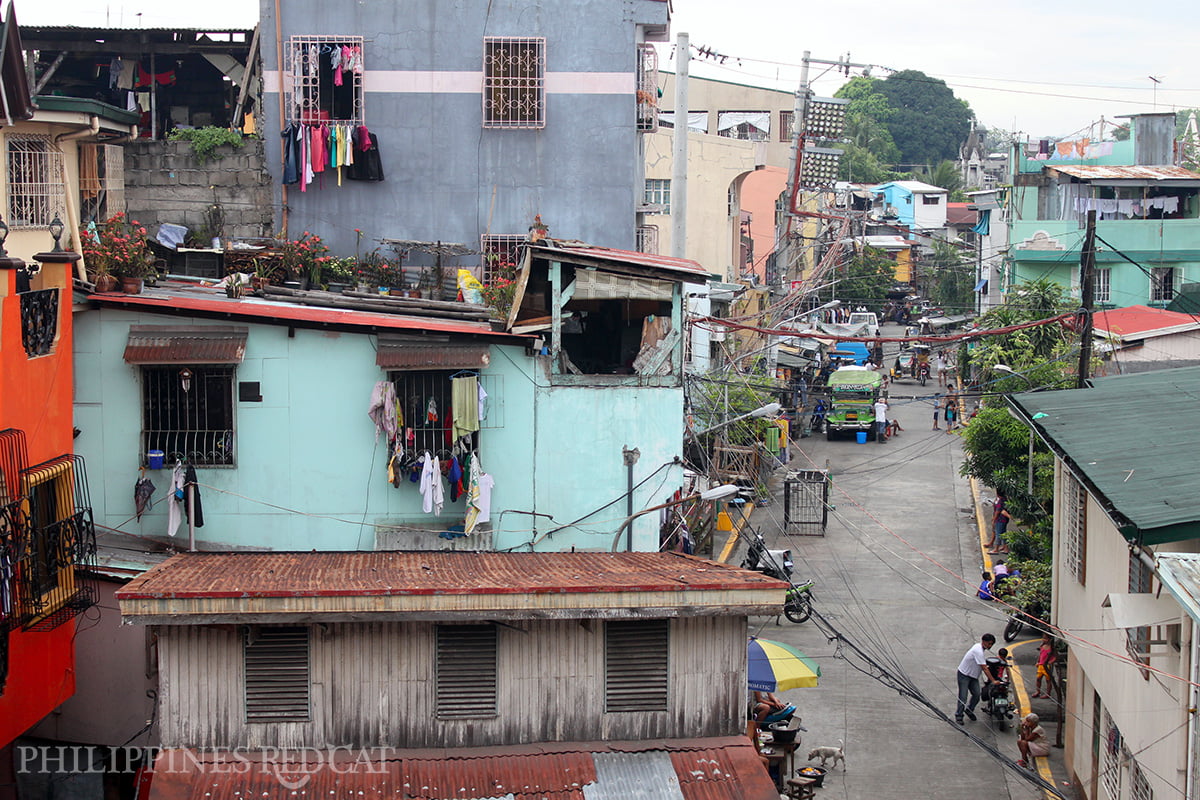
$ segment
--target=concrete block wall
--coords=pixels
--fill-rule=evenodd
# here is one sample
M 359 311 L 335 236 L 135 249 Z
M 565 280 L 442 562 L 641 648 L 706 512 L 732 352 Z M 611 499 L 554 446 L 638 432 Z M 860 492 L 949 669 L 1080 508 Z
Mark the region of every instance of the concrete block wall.
M 130 218 L 139 220 L 153 235 L 159 223 L 182 224 L 195 233 L 206 225 L 206 212 L 214 202 L 221 205 L 224 220 L 223 237 L 228 238 L 259 237 L 272 235 L 273 218 L 271 177 L 266 168 L 263 141 L 258 139 L 247 139 L 241 148 L 225 146 L 218 149 L 217 156 L 200 165 L 193 155 L 190 142 L 137 141 L 125 144 L 125 169 L 126 203 Z

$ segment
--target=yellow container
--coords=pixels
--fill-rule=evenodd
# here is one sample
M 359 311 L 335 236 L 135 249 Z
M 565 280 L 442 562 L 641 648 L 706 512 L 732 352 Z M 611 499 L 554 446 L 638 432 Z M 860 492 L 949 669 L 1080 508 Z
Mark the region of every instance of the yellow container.
M 733 529 L 732 521 L 727 511 L 720 511 L 717 516 L 717 530 L 726 532 L 734 530 Z

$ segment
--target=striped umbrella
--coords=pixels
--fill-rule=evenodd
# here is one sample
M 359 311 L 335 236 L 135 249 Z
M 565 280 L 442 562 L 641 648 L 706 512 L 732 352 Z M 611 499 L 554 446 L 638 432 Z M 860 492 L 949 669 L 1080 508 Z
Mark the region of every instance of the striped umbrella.
M 791 645 L 772 640 L 751 637 L 748 643 L 748 685 L 750 690 L 771 692 L 796 688 L 808 688 L 817 686 L 821 667 Z

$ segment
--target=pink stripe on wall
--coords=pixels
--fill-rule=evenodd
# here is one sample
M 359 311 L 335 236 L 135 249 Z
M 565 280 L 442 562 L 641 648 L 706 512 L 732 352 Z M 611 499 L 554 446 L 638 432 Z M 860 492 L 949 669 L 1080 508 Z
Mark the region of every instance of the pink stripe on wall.
M 484 74 L 480 71 L 432 71 L 366 70 L 363 77 L 364 91 L 372 93 L 460 93 L 477 94 L 481 92 Z M 635 90 L 635 76 L 631 73 L 547 72 L 545 79 L 546 92 L 550 94 L 633 94 Z M 263 71 L 264 93 L 278 93 L 280 89 L 279 71 Z

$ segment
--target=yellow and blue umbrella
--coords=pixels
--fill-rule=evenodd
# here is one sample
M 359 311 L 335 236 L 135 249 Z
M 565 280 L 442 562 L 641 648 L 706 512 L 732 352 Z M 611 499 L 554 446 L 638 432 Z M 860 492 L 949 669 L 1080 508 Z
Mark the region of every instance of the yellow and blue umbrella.
M 750 690 L 771 692 L 797 688 L 817 687 L 821 667 L 791 645 L 772 640 L 751 637 L 748 644 L 748 685 Z

